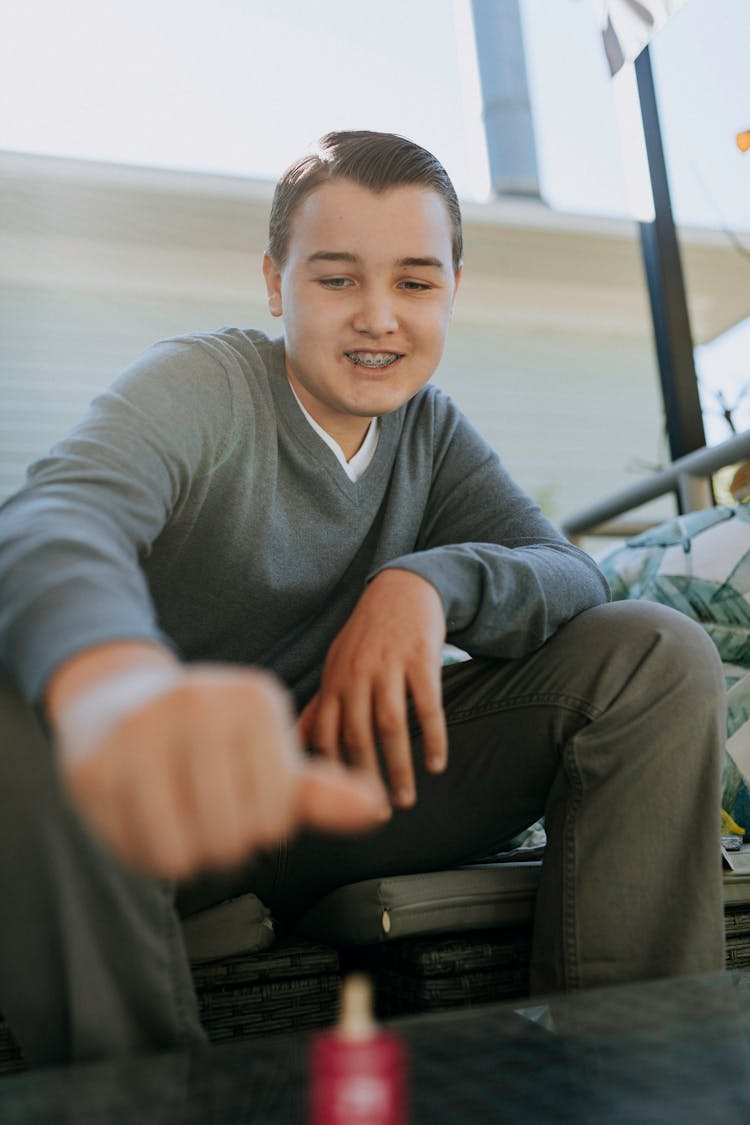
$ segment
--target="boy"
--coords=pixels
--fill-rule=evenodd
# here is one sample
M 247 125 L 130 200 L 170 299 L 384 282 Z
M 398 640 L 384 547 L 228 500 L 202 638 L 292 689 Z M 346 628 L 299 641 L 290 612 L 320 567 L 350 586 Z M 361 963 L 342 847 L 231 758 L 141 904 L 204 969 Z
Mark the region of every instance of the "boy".
M 0 518 L 1 659 L 26 701 L 7 688 L 3 697 L 0 836 L 7 910 L 0 940 L 0 1003 L 30 1062 L 56 1062 L 170 1046 L 202 1039 L 175 906 L 184 914 L 243 890 L 253 890 L 281 917 L 291 919 L 336 885 L 384 874 L 435 869 L 484 854 L 545 813 L 549 842 L 536 911 L 533 982 L 546 990 L 721 968 L 723 939 L 717 840 L 723 685 L 716 651 L 697 625 L 658 606 L 607 603 L 607 587 L 590 559 L 567 543 L 507 475 L 493 452 L 445 395 L 428 385 L 440 359 L 462 269 L 460 209 L 450 180 L 438 160 L 412 142 L 386 133 L 333 133 L 282 177 L 274 196 L 264 268 L 271 314 L 283 318 L 283 340 L 236 329 L 166 341 L 149 350 L 95 402 L 79 427 L 36 466 Z M 473 660 L 441 670 L 445 639 L 467 650 Z M 296 728 L 280 682 L 291 692 L 299 717 Z M 29 704 L 38 707 L 51 739 L 35 724 Z

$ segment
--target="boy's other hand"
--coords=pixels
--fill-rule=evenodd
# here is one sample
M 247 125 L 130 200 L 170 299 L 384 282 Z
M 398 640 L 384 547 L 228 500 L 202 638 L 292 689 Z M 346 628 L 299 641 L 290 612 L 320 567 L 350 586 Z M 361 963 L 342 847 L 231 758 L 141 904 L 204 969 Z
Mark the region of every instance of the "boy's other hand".
M 333 832 L 361 832 L 378 826 L 391 815 L 382 785 L 333 763 L 311 761 L 301 754 L 286 693 L 274 679 L 259 670 L 217 665 L 180 666 L 170 660 L 128 668 L 94 682 L 50 711 L 63 779 L 81 815 L 125 863 L 156 876 L 181 880 L 205 868 L 232 866 L 244 860 L 253 850 L 273 845 L 302 826 Z
M 297 725 L 303 741 L 328 759 L 344 756 L 349 763 L 380 776 L 376 742 L 381 746 L 394 805 L 405 808 L 415 804 L 416 793 L 407 715 L 407 698 L 411 698 L 422 732 L 426 767 L 435 773 L 443 770 L 447 762 L 447 733 L 442 701 L 441 657 L 446 628 L 441 599 L 435 588 L 425 579 L 409 571 L 391 567 L 378 574 L 367 587 L 353 613 L 329 649 L 319 691 L 304 709 Z

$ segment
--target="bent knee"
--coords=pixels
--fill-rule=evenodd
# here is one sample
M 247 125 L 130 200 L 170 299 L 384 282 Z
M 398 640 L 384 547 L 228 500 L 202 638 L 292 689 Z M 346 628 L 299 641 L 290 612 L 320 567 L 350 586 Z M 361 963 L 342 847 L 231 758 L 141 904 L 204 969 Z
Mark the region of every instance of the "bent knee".
M 701 625 L 683 613 L 660 603 L 643 600 L 628 600 L 615 602 L 589 610 L 584 616 L 590 616 L 597 632 L 604 631 L 609 644 L 621 650 L 632 652 L 633 660 L 645 659 L 651 666 L 655 674 L 666 674 L 671 679 L 677 674 L 704 692 L 723 694 L 726 690 L 720 655 L 713 641 Z

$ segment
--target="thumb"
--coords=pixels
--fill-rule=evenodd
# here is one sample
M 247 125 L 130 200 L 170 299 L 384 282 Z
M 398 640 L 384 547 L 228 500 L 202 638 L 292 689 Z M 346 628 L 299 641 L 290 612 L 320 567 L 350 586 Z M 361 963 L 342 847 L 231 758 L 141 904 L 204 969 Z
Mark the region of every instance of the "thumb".
M 317 712 L 319 697 L 319 693 L 316 693 L 308 702 L 303 709 L 295 725 L 295 729 L 302 746 L 307 748 L 310 744 L 312 730 Z
M 334 833 L 355 833 L 373 829 L 390 819 L 392 812 L 385 790 L 380 780 L 369 774 L 348 769 L 336 762 L 321 760 L 306 761 L 301 767 L 296 800 L 297 825 Z

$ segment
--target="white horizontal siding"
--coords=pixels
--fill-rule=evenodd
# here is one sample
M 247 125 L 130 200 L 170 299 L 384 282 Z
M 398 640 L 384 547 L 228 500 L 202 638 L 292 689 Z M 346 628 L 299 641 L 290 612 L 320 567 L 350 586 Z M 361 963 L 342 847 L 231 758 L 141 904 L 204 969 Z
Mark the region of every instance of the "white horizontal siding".
M 576 334 L 540 335 L 455 325 L 437 381 L 453 397 L 498 452 L 512 475 L 557 521 L 630 484 L 665 457 L 661 403 L 655 366 L 649 342 L 613 337 L 586 338 Z M 649 507 L 650 513 L 671 514 L 672 502 L 668 498 Z
M 529 331 L 462 324 L 458 315 L 436 381 L 450 393 L 496 449 L 512 473 L 556 521 L 635 480 L 632 466 L 639 459 L 653 465 L 663 454 L 660 402 L 650 345 L 632 339 L 543 332 L 530 336 Z M 208 297 L 203 301 L 137 299 L 130 293 L 121 297 L 69 290 L 43 290 L 6 286 L 0 290 L 0 334 L 3 340 L 0 373 L 0 499 L 21 485 L 27 464 L 43 454 L 76 423 L 95 394 L 154 340 L 185 331 L 214 328 L 227 323 L 251 324 L 277 333 L 280 325 L 260 307 L 229 307 Z
M 156 338 L 237 323 L 278 333 L 281 323 L 268 315 L 259 273 L 271 187 L 207 177 L 147 174 L 141 170 L 6 158 L 5 185 L 0 158 L 0 405 L 0 499 L 21 484 L 25 467 L 75 424 L 92 397 Z M 632 231 L 600 232 L 536 206 L 527 226 L 509 224 L 505 206 L 468 208 L 466 277 L 459 298 L 445 358 L 437 377 L 498 451 L 512 473 L 557 521 L 632 482 L 635 461 L 653 464 L 665 457 L 657 376 L 638 251 Z
M 266 309 L 230 308 L 207 299 L 202 302 L 139 300 L 131 295 L 118 297 L 71 290 L 47 290 L 5 286 L 0 288 L 0 475 L 0 501 L 22 484 L 27 466 L 41 456 L 76 424 L 95 395 L 155 340 L 183 332 L 216 328 L 228 323 L 250 323 L 277 332 L 278 321 L 272 327 Z

